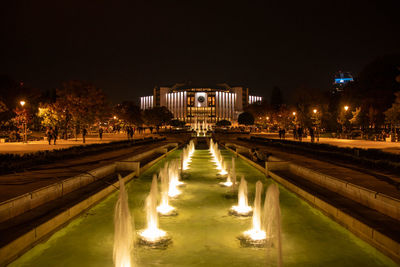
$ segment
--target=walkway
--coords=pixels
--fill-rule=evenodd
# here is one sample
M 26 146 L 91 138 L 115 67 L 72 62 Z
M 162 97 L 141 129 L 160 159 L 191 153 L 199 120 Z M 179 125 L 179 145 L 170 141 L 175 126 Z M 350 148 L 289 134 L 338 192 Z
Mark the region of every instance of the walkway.
M 105 133 L 102 140 L 99 140 L 98 136 L 88 136 L 86 139 L 86 143 L 83 143 L 81 136 L 76 141 L 75 138 L 66 140 L 58 139 L 55 146 L 53 144 L 49 145 L 47 140 L 35 141 L 30 141 L 27 143 L 20 142 L 16 142 L 0 143 L 0 154 L 3 153 L 3 154 L 7 153 L 20 154 L 31 153 L 39 151 L 59 149 L 70 148 L 68 147 L 102 143 L 108 143 L 114 141 L 118 141 L 127 140 L 126 134 L 109 133 Z M 149 134 L 135 134 L 133 138 L 138 139 L 145 137 L 154 136 Z
M 248 147 L 259 147 L 261 151 L 270 153 L 274 156 L 284 160 L 287 160 L 299 165 L 331 176 L 375 191 L 380 192 L 395 198 L 400 199 L 400 192 L 395 185 L 387 182 L 387 178 L 400 183 L 400 177 L 385 173 L 381 173 L 374 170 L 368 169 L 359 166 L 324 160 L 326 159 L 316 158 L 308 155 L 289 153 L 277 148 L 254 143 L 245 141 L 239 141 L 234 138 L 229 140 L 225 138 L 225 142 L 236 143 Z
M 378 141 L 356 140 L 345 139 L 327 138 L 320 138 L 319 143 L 322 143 L 342 147 L 351 147 L 367 149 L 380 149 L 386 152 L 400 154 L 400 142 L 390 142 Z M 263 132 L 259 133 L 250 134 L 253 136 L 257 136 L 276 139 L 280 139 L 277 133 L 268 133 Z M 285 136 L 287 140 L 296 141 L 291 134 Z M 303 139 L 303 142 L 311 142 L 310 136 L 307 138 Z

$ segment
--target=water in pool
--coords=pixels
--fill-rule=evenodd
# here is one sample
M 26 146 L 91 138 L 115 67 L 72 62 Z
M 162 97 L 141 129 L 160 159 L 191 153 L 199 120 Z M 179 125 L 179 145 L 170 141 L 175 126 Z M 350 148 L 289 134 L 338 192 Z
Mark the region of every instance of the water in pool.
M 177 210 L 178 216 L 160 216 L 159 225 L 172 239 L 172 243 L 165 249 L 152 249 L 145 246 L 136 246 L 132 256 L 134 266 L 277 266 L 276 248 L 242 248 L 237 237 L 252 226 L 252 217 L 241 217 L 229 215 L 230 208 L 238 203 L 237 197 L 231 197 L 230 188 L 220 186 L 219 172 L 215 167 L 212 156 L 208 150 L 195 150 L 189 167 L 185 172 L 185 187 L 181 188 L 182 194 L 168 201 Z M 393 261 L 330 219 L 284 188 L 279 185 L 282 229 L 282 248 L 283 266 L 397 266 Z M 33 248 L 9 266 L 68 266 L 75 267 L 84 266 L 109 267 L 113 266 L 114 222 L 113 224 L 114 208 L 118 198 L 118 192 L 116 192 L 53 235 L 49 239 Z M 135 224 L 133 229 L 145 229 L 147 224 L 144 206 L 146 198 L 150 191 L 153 174 L 158 172 L 165 162 L 178 159 L 181 151 L 175 151 L 165 159 L 159 162 L 145 172 L 137 179 L 133 180 L 126 185 L 129 201 L 129 207 Z M 247 181 L 249 204 L 253 203 L 255 195 L 255 185 L 258 180 L 262 181 L 264 194 L 272 180 L 266 180 L 264 175 L 241 159 L 236 159 L 236 173 L 240 178 L 242 174 Z M 232 154 L 225 150 L 220 150 L 225 162 L 231 161 Z

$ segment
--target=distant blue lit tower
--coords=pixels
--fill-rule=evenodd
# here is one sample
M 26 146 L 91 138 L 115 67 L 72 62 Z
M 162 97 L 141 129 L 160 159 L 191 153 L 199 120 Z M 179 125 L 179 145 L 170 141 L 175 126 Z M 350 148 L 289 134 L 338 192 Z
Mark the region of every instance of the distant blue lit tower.
M 345 72 L 339 71 L 339 72 L 335 74 L 335 75 L 332 92 L 333 94 L 337 94 L 343 91 L 343 89 L 347 83 L 355 81 L 354 80 L 352 74 L 349 72 Z

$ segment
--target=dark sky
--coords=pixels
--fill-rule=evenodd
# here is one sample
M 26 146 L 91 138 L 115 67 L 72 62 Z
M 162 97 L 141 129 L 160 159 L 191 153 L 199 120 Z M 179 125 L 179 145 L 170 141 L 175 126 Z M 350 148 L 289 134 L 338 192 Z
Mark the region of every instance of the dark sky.
M 84 0 L 78 1 L 5 1 L 0 8 L 1 36 L 0 73 L 9 75 L 30 85 L 41 88 L 59 87 L 63 81 L 74 79 L 90 81 L 105 91 L 113 101 L 132 100 L 142 95 L 150 95 L 155 85 L 165 85 L 187 81 L 207 85 L 223 82 L 233 85 L 248 86 L 254 94 L 269 96 L 273 85 L 281 86 L 287 97 L 297 86 L 306 85 L 322 90 L 329 88 L 335 72 L 339 70 L 350 71 L 357 75 L 363 66 L 375 58 L 384 54 L 400 52 L 400 1 L 282 1 L 193 1 L 126 1 L 124 5 L 117 1 Z

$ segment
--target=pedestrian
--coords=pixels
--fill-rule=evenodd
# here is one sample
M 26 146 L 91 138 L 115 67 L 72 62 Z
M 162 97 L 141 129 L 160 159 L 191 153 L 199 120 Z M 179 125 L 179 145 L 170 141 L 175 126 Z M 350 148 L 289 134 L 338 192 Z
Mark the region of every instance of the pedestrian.
M 99 137 L 100 141 L 102 141 L 103 131 L 102 127 L 99 127 Z
M 56 141 L 58 137 L 58 128 L 56 125 L 53 131 L 54 146 L 55 144 L 56 146 Z
M 50 127 L 48 127 L 46 131 L 46 136 L 48 140 L 49 145 L 51 145 L 51 141 L 53 136 L 52 128 Z
M 131 125 L 130 130 L 130 139 L 133 140 L 134 130 L 134 129 Z
M 297 129 L 298 128 L 294 127 L 293 132 L 293 136 L 294 140 L 297 140 Z
M 153 132 L 153 127 L 151 127 L 153 126 L 149 127 L 151 135 Z
M 126 132 L 128 141 L 130 138 L 130 127 L 128 126 L 126 126 Z
M 298 128 L 298 138 L 300 142 L 302 141 L 303 129 L 300 125 Z
M 86 128 L 83 128 L 82 131 L 83 143 L 85 143 L 85 139 L 87 134 L 87 132 Z
M 314 133 L 314 129 L 311 127 L 309 127 L 309 133 L 311 138 L 311 142 L 314 143 L 315 142 Z
M 282 130 L 282 139 L 285 140 L 285 134 L 286 132 L 284 128 Z

